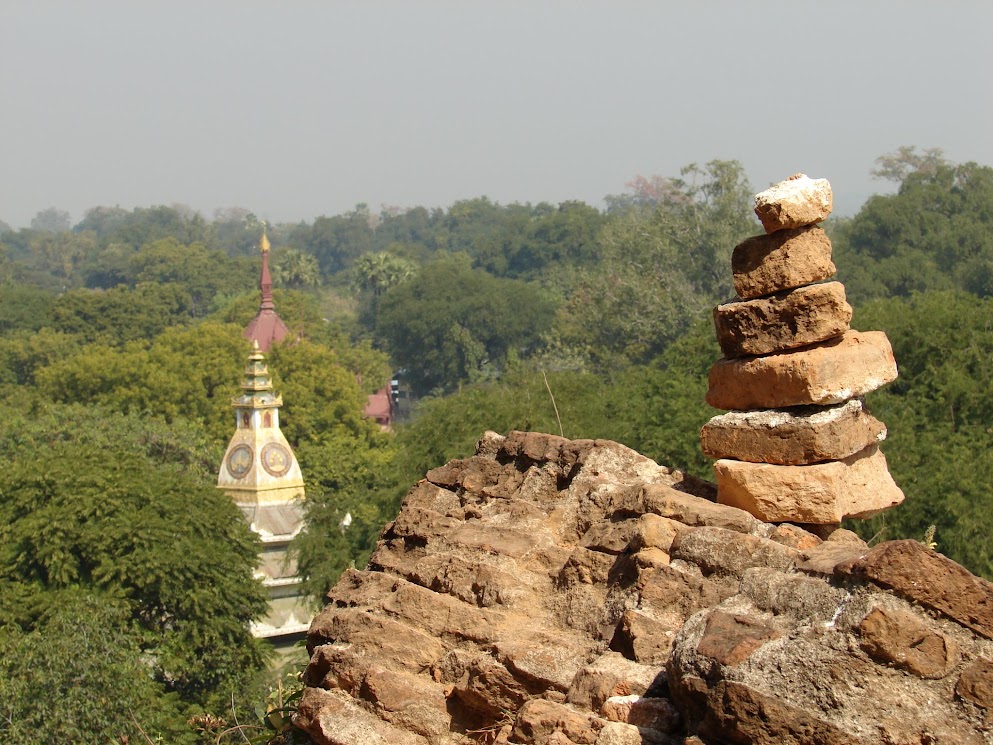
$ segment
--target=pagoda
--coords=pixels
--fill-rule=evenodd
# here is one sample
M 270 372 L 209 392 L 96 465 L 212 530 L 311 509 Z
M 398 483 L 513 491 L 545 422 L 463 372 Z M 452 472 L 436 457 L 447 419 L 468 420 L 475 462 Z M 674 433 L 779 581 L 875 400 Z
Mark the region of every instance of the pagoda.
M 264 232 L 261 242 L 263 261 L 261 289 L 263 297 L 259 312 L 244 334 L 253 341 L 241 387 L 243 393 L 232 400 L 235 416 L 235 428 L 221 464 L 217 487 L 232 498 L 263 545 L 256 573 L 269 591 L 269 611 L 266 618 L 251 628 L 255 636 L 269 639 L 279 649 L 288 648 L 307 630 L 312 614 L 300 589 L 300 581 L 295 562 L 288 552 L 289 544 L 303 527 L 304 484 L 300 467 L 279 425 L 279 414 L 283 399 L 274 392 L 262 347 L 285 337 L 287 329 L 273 309 L 268 268 L 268 242 Z M 264 331 L 263 338 L 251 336 L 252 329 Z
M 244 330 L 243 334 L 245 338 L 257 342 L 260 351 L 267 354 L 272 344 L 283 340 L 289 333 L 288 329 L 276 311 L 272 293 L 272 282 L 269 267 L 269 259 L 270 247 L 266 232 L 266 223 L 262 221 L 263 232 L 260 242 L 260 248 L 262 255 L 262 264 L 260 282 L 261 301 L 257 314 Z

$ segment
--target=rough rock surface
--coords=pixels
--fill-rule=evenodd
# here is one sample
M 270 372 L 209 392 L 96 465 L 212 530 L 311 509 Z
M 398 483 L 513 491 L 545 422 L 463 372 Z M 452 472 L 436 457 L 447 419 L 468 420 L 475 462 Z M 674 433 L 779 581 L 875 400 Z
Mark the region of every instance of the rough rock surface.
M 736 246 L 732 254 L 732 268 L 734 288 L 741 299 L 750 299 L 810 284 L 829 278 L 835 274 L 836 268 L 832 260 L 832 244 L 825 231 L 815 225 L 791 230 L 779 231 L 770 235 L 762 235 L 748 238 Z
M 797 228 L 823 221 L 830 215 L 833 203 L 832 189 L 827 179 L 812 179 L 803 174 L 798 174 L 783 181 L 756 195 L 754 211 L 767 233 L 773 233 L 780 230 Z
M 820 405 L 840 403 L 854 397 L 862 396 L 896 379 L 897 369 L 890 344 L 884 332 L 875 331 L 865 332 L 849 331 L 844 336 L 794 351 L 764 356 L 717 360 L 710 370 L 707 403 L 715 408 L 729 410 L 770 409 L 815 404 Z
M 990 584 L 914 541 L 868 547 L 849 531 L 835 530 L 825 541 L 795 525 L 769 525 L 739 510 L 713 503 L 714 487 L 654 463 L 619 444 L 516 432 L 484 435 L 475 456 L 434 469 L 408 493 L 399 517 L 385 529 L 369 567 L 344 573 L 307 635 L 311 658 L 296 721 L 319 745 L 501 743 L 620 745 L 717 745 L 723 743 L 992 743 L 993 652 Z
M 792 409 L 731 412 L 713 417 L 701 430 L 701 445 L 704 453 L 714 459 L 728 458 L 743 461 L 784 465 L 805 465 L 823 461 L 843 459 L 885 439 L 887 431 L 881 422 L 867 412 L 861 399 L 853 399 L 844 404 L 827 407 L 797 407 Z
M 827 282 L 784 291 L 762 298 L 727 303 L 714 308 L 713 315 L 717 339 L 725 358 L 767 354 L 797 348 L 840 336 L 848 331 L 853 309 L 846 301 L 844 286 L 838 282 Z
M 875 444 L 845 459 L 800 466 L 765 464 L 723 459 L 715 462 L 719 502 L 745 510 L 760 519 L 772 522 L 791 520 L 809 524 L 837 524 L 847 517 L 866 518 L 902 503 L 904 495 L 889 474 L 885 457 Z

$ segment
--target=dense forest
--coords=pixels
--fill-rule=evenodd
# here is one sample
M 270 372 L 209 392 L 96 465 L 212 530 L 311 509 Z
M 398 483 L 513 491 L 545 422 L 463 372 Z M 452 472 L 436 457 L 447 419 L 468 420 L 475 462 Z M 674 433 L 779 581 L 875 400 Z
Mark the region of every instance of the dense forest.
M 0 432 L 0 732 L 9 740 L 101 743 L 149 732 L 169 743 L 214 742 L 223 718 L 248 720 L 266 685 L 267 649 L 246 631 L 265 606 L 265 594 L 251 576 L 258 547 L 236 508 L 214 485 L 248 348 L 240 333 L 257 309 L 259 217 L 243 209 L 220 210 L 209 220 L 181 205 L 141 208 L 93 207 L 76 224 L 56 207 L 39 212 L 29 228 L 14 230 L 0 221 L 0 394 L 7 424 Z M 707 369 L 719 356 L 710 319 L 711 307 L 732 297 L 730 255 L 737 242 L 761 230 L 751 210 L 754 189 L 737 161 L 684 167 L 678 177 L 636 178 L 625 193 L 606 197 L 604 210 L 580 202 L 500 205 L 482 196 L 440 209 L 355 209 L 308 223 L 269 225 L 276 304 L 294 339 L 270 352 L 269 366 L 284 401 L 282 429 L 297 453 L 307 485 L 307 528 L 294 545 L 315 605 L 345 567 L 363 563 L 383 525 L 395 515 L 405 490 L 430 468 L 470 452 L 484 430 L 526 429 L 616 440 L 664 463 L 710 479 L 710 464 L 699 451 L 698 430 L 715 412 L 704 404 Z M 944 160 L 940 151 L 905 148 L 878 159 L 875 174 L 896 188 L 870 198 L 856 215 L 826 222 L 857 329 L 887 332 L 901 370 L 899 381 L 869 396 L 868 405 L 890 430 L 884 451 L 907 502 L 883 516 L 851 526 L 868 539 L 922 538 L 931 525 L 939 551 L 993 580 L 993 372 L 993 167 Z M 416 403 L 391 434 L 361 418 L 365 397 L 397 371 Z

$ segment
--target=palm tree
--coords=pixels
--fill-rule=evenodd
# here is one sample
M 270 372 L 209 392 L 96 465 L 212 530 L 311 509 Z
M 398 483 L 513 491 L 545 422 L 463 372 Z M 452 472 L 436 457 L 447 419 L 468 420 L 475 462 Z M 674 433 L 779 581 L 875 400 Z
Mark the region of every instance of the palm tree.
M 279 249 L 279 255 L 274 257 L 272 269 L 274 282 L 288 288 L 299 289 L 309 286 L 317 286 L 321 284 L 321 277 L 319 264 L 317 258 L 313 255 L 294 248 Z
M 413 275 L 417 266 L 412 262 L 389 252 L 366 253 L 358 259 L 353 266 L 353 285 L 362 291 L 371 291 L 374 297 L 378 297 L 391 287 L 401 283 Z

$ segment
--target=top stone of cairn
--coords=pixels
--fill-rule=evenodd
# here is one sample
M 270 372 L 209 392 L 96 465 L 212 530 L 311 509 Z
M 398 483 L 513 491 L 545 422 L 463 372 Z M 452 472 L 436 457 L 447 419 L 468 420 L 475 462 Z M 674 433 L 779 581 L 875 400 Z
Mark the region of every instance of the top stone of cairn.
M 767 234 L 786 229 L 792 229 L 821 222 L 829 216 L 832 209 L 833 197 L 830 184 L 827 179 L 812 179 L 802 173 L 798 173 L 756 195 L 754 210 Z

